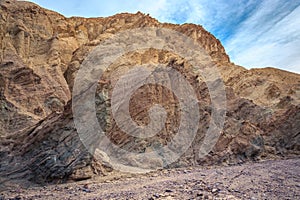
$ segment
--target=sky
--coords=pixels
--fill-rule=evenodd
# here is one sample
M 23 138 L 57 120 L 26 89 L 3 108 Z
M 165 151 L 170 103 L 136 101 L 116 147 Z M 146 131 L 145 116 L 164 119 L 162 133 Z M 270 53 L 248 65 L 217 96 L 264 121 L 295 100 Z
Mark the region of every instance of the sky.
M 200 24 L 207 30 L 217 37 L 222 43 L 230 57 L 232 62 L 238 65 L 248 68 L 274 67 L 298 73 L 300 73 L 300 0 L 232 0 L 228 1 L 222 0 L 129 0 L 83 0 L 30 0 L 41 6 L 58 12 L 68 17 L 74 16 L 91 17 L 105 17 L 124 12 L 135 13 L 138 11 L 148 14 L 162 22 L 167 22 L 179 24 L 188 23 Z

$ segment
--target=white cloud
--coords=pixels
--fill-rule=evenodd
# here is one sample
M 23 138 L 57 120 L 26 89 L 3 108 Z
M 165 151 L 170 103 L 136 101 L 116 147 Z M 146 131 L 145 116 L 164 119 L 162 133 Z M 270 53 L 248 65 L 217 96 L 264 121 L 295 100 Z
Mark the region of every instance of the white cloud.
M 282 6 L 279 1 L 265 1 L 257 11 L 257 12 L 245 21 L 243 23 L 237 31 L 237 32 L 225 45 L 226 48 L 231 56 L 232 60 L 237 64 L 249 67 L 262 67 L 271 66 L 300 73 L 300 7 L 297 7 L 294 11 L 284 10 L 280 13 L 276 13 L 276 9 L 281 6 Z

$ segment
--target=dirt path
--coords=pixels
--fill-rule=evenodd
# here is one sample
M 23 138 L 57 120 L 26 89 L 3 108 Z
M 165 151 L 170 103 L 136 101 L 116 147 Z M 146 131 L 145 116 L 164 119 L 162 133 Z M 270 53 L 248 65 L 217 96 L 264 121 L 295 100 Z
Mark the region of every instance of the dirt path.
M 126 177 L 115 176 L 113 177 L 107 177 L 105 181 L 101 180 L 92 180 L 60 185 L 53 185 L 45 187 L 37 187 L 26 189 L 15 189 L 2 192 L 2 199 L 101 199 L 178 199 L 300 199 L 300 159 L 276 161 L 266 161 L 259 163 L 251 163 L 240 166 L 222 167 L 207 169 L 193 168 L 164 170 L 152 173 L 140 175 L 130 175 Z

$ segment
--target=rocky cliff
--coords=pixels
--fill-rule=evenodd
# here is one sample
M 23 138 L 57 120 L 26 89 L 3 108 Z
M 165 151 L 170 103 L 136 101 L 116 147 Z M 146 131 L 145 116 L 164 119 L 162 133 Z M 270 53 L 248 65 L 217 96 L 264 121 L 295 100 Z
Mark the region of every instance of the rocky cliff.
M 168 167 L 178 167 L 194 165 L 233 164 L 262 159 L 279 158 L 299 155 L 300 112 L 300 75 L 272 68 L 256 69 L 247 70 L 230 62 L 229 58 L 219 40 L 200 26 L 191 24 L 177 25 L 161 23 L 147 15 L 140 13 L 132 14 L 124 13 L 105 18 L 84 18 L 76 17 L 68 18 L 32 3 L 12 0 L 1 0 L 0 17 L 0 134 L 0 173 L 2 182 L 20 178 L 37 182 L 60 180 L 80 180 L 107 173 L 113 170 L 108 158 L 103 155 L 98 159 L 92 156 L 86 149 L 79 138 L 74 124 L 71 99 L 74 80 L 79 69 L 85 58 L 97 45 L 121 31 L 144 27 L 154 27 L 167 28 L 181 33 L 189 37 L 203 49 L 220 72 L 226 88 L 227 103 L 225 124 L 217 143 L 205 158 L 200 158 L 198 152 L 212 117 L 212 104 L 207 86 L 198 72 L 193 71 L 188 61 L 173 53 L 155 49 L 151 49 L 141 52 L 131 52 L 120 58 L 111 66 L 111 70 L 105 73 L 104 79 L 99 81 L 95 96 L 96 102 L 97 119 L 113 143 L 129 151 L 138 152 L 146 152 L 155 150 L 155 144 L 166 145 L 174 135 L 174 131 L 179 127 L 180 117 L 178 113 L 179 100 L 168 90 L 162 86 L 148 85 L 137 90 L 130 99 L 130 116 L 140 125 L 147 125 L 149 121 L 148 111 L 153 104 L 161 104 L 167 112 L 166 126 L 156 136 L 143 140 L 132 137 L 120 130 L 112 116 L 110 103 L 112 83 L 106 81 L 105 77 L 113 77 L 113 81 L 120 79 L 122 74 L 137 65 L 151 63 L 164 64 L 166 68 L 178 70 L 194 88 L 199 102 L 200 119 L 197 133 L 191 145 L 180 159 Z M 162 78 L 153 71 L 152 79 Z M 171 82 L 171 77 L 165 77 L 167 82 Z M 154 162 L 163 162 L 161 159 Z M 127 162 L 132 162 L 129 157 Z M 142 162 L 153 162 L 148 160 Z

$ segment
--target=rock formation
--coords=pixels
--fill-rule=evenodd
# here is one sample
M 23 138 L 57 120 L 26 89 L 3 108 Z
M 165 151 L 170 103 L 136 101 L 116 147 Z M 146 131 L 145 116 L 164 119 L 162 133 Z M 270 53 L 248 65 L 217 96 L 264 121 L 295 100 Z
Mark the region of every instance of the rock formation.
M 212 107 L 207 87 L 197 72 L 193 72 L 188 62 L 173 53 L 152 49 L 142 52 L 133 52 L 125 55 L 114 63 L 111 72 L 106 72 L 106 76 L 112 76 L 116 81 L 121 75 L 113 72 L 123 72 L 135 64 L 159 63 L 181 72 L 197 92 L 200 114 L 199 129 L 193 143 L 180 159 L 168 167 L 178 167 L 194 165 L 232 164 L 253 160 L 299 156 L 300 110 L 300 75 L 272 68 L 256 69 L 248 70 L 231 62 L 219 40 L 200 26 L 191 24 L 177 25 L 161 23 L 147 15 L 140 13 L 132 14 L 124 13 L 105 18 L 85 18 L 75 17 L 67 18 L 57 13 L 40 7 L 32 3 L 12 0 L 1 0 L 0 17 L 0 153 L 0 181 L 5 185 L 8 181 L 21 178 L 35 182 L 78 180 L 86 179 L 96 175 L 103 175 L 112 170 L 109 159 L 102 155 L 102 159 L 93 158 L 80 141 L 73 119 L 71 98 L 74 80 L 82 62 L 93 49 L 104 40 L 121 31 L 143 27 L 158 27 L 171 29 L 182 33 L 196 41 L 210 56 L 220 72 L 226 88 L 227 100 L 227 109 L 225 125 L 220 137 L 213 150 L 205 158 L 198 158 L 198 151 L 211 117 Z M 162 86 L 149 85 L 138 89 L 130 100 L 130 115 L 140 125 L 145 125 L 149 123 L 148 109 L 154 104 L 161 104 L 168 113 L 166 126 L 160 133 L 151 139 L 139 140 L 121 131 L 112 118 L 109 102 L 111 98 L 110 84 L 100 80 L 96 92 L 96 107 L 98 120 L 113 143 L 130 151 L 139 152 L 152 151 L 157 143 L 164 145 L 170 140 L 179 124 L 178 99 Z M 108 94 L 104 100 L 102 94 Z

